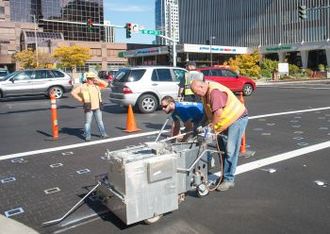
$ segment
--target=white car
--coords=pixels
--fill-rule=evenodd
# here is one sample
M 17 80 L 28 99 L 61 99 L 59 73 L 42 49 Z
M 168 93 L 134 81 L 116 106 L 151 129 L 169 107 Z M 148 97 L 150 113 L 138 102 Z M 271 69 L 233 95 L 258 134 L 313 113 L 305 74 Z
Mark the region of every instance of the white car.
M 179 82 L 184 76 L 187 70 L 177 67 L 155 66 L 143 66 L 139 67 L 133 67 L 123 68 L 118 71 L 111 84 L 110 100 L 115 103 L 125 106 L 131 105 L 143 113 L 151 113 L 158 109 L 161 100 L 164 96 L 168 95 L 176 98 L 178 94 Z
M 67 74 L 59 70 L 53 69 L 32 69 L 26 70 L 17 71 L 6 76 L 0 78 L 0 98 L 15 96 L 19 96 L 38 95 L 43 94 L 49 97 L 51 93 L 54 93 L 56 98 L 61 98 L 64 93 L 71 91 L 73 87 L 72 82 L 72 78 Z

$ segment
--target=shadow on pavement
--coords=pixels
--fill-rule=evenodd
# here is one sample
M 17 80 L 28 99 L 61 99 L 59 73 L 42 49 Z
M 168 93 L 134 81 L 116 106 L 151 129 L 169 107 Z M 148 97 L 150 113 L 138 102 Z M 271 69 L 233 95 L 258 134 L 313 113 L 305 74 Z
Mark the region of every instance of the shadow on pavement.
M 118 105 L 104 105 L 103 108 L 103 112 L 106 112 L 114 114 L 120 114 L 127 113 L 127 107 L 123 107 Z
M 80 128 L 71 128 L 63 127 L 65 128 L 61 128 L 59 132 L 62 134 L 65 134 L 75 136 L 83 140 L 84 140 L 83 133 L 84 133 L 82 129 Z

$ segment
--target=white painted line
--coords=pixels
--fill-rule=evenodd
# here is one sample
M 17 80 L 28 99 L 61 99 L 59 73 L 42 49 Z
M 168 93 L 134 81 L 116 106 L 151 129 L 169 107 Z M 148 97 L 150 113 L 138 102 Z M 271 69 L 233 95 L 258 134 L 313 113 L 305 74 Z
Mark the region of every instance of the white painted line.
M 128 139 L 137 138 L 150 135 L 157 134 L 160 132 L 158 131 L 151 131 L 153 132 L 149 132 L 131 135 L 127 136 L 123 136 L 114 138 L 100 140 L 89 142 L 80 143 L 63 146 L 51 148 L 37 150 L 24 152 L 0 156 L 0 161 L 20 157 L 24 157 L 33 155 L 46 153 L 64 150 L 77 148 L 106 143 L 110 142 L 114 142 Z M 164 133 L 166 132 L 165 130 Z
M 259 168 L 272 164 L 304 155 L 313 152 L 325 149 L 330 147 L 330 141 L 326 141 L 326 142 L 321 143 L 306 147 L 288 152 L 263 159 L 248 163 L 238 166 L 237 168 L 236 175 L 240 174 Z
M 137 138 L 151 135 L 159 133 L 158 129 L 157 131 L 145 132 L 146 133 L 135 134 L 113 138 L 94 141 L 74 144 L 63 146 L 51 148 L 37 150 L 25 152 L 6 155 L 4 155 L 0 156 L 0 161 L 5 160 L 21 157 L 24 157 L 39 154 L 47 153 L 64 150 L 72 149 L 82 147 L 106 143 L 110 142 L 114 142 L 123 140 Z M 320 107 L 322 108 L 318 108 L 299 110 L 295 111 L 283 112 L 269 114 L 253 116 L 249 117 L 250 120 L 263 118 L 283 115 L 287 115 L 301 113 L 311 112 L 325 110 L 329 110 L 330 108 L 330 107 Z M 165 130 L 164 133 L 168 132 L 168 130 Z
M 283 115 L 287 115 L 299 113 L 304 113 L 317 111 L 324 110 L 329 110 L 330 108 L 330 107 L 320 107 L 322 108 L 317 108 L 301 110 L 294 111 L 282 112 L 269 114 L 253 116 L 249 117 L 249 119 L 256 119 L 270 117 Z
M 297 157 L 301 156 L 317 151 L 325 149 L 330 147 L 330 141 L 326 141 L 326 142 L 321 143 L 306 147 L 280 154 L 266 158 L 255 161 L 237 166 L 237 169 L 235 175 L 243 174 L 243 173 L 247 172 L 266 166 L 283 161 Z M 213 173 L 219 177 L 220 173 L 221 172 L 216 172 L 218 173 Z

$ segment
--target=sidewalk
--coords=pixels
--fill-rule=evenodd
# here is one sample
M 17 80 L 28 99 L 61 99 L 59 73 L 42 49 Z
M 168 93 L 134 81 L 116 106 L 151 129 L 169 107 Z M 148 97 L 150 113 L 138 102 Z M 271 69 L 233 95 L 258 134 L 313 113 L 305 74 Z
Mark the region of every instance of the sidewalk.
M 268 79 L 259 79 L 261 80 L 256 80 L 256 85 L 259 86 L 279 85 L 284 84 L 304 83 L 329 83 L 330 85 L 330 79 L 305 79 L 287 80 L 283 80 L 275 81 Z
M 38 234 L 38 232 L 37 232 L 31 228 L 13 219 L 8 218 L 2 215 L 0 215 L 0 234 Z

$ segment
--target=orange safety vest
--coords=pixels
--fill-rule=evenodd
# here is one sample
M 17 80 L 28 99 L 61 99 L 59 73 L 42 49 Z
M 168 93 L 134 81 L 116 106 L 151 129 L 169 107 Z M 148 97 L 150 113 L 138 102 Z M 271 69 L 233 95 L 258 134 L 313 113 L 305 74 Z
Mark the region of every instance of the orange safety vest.
M 241 117 L 244 112 L 246 109 L 244 105 L 238 99 L 233 93 L 231 90 L 224 86 L 218 83 L 214 82 L 208 82 L 208 90 L 206 94 L 202 99 L 205 111 L 209 121 L 211 121 L 213 115 L 210 103 L 210 97 L 212 90 L 217 89 L 227 94 L 227 101 L 220 116 L 219 117 L 219 121 L 214 126 L 214 130 L 219 133 L 225 130 L 240 117 Z

